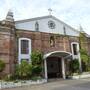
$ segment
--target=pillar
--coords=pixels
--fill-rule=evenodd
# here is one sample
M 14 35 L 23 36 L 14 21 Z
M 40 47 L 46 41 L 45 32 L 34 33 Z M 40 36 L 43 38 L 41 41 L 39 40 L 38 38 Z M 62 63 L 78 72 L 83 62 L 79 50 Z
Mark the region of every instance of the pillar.
M 62 71 L 63 79 L 66 79 L 65 70 L 65 62 L 63 57 L 62 60 Z
M 47 80 L 48 79 L 47 72 L 47 61 L 48 60 L 44 59 L 44 63 L 45 75 L 45 79 Z

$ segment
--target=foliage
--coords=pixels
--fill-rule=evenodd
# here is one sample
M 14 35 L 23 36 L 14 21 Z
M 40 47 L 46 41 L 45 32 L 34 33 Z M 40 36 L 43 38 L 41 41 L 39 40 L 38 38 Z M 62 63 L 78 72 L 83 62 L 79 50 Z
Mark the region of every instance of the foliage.
M 1 60 L 0 61 L 0 72 L 2 72 L 3 71 L 5 67 L 5 63 Z
M 82 67 L 83 71 L 89 71 L 90 69 L 90 57 L 85 49 L 81 49 L 80 51 L 82 63 Z
M 38 65 L 42 64 L 42 62 L 43 58 L 42 53 L 41 53 L 38 51 L 34 51 L 33 53 L 32 51 L 31 57 L 32 65 Z
M 90 69 L 90 57 L 88 53 L 86 48 L 84 47 L 88 44 L 86 44 L 87 40 L 87 38 L 84 33 L 80 33 L 80 40 L 79 38 L 80 42 L 80 52 L 82 63 L 82 70 L 85 71 L 89 71 Z
M 43 61 L 43 56 L 41 52 L 37 51 L 33 51 L 35 52 L 32 52 L 31 56 L 32 66 L 32 74 L 35 75 L 40 75 L 40 74 L 42 70 L 42 61 L 43 63 L 42 59 Z
M 74 73 L 79 73 L 79 63 L 78 59 L 74 59 L 73 61 L 72 59 L 70 66 L 73 74 Z
M 13 75 L 9 75 L 5 76 L 4 80 L 6 81 L 10 81 L 20 79 L 24 80 L 29 79 L 33 78 L 31 79 L 35 80 L 40 79 L 41 74 L 42 70 L 42 63 L 43 57 L 41 53 L 37 51 L 33 52 L 32 51 L 31 58 L 31 63 L 30 63 L 26 60 L 22 60 L 20 64 L 16 64 L 15 73 Z M 0 60 L 0 64 L 3 68 L 4 67 L 4 63 L 1 61 Z
M 31 77 L 40 76 L 40 75 L 42 71 L 42 58 L 43 58 L 41 53 L 37 51 L 38 52 L 32 52 L 31 57 L 31 63 L 27 62 L 27 60 L 22 60 L 21 64 L 17 64 L 16 66 L 16 70 L 15 75 L 16 79 L 30 79 Z
M 9 74 L 5 76 L 4 79 L 6 81 L 10 81 L 14 80 L 15 77 L 13 75 Z
M 35 75 L 35 76 L 40 74 L 42 70 L 42 66 L 36 65 L 34 66 L 33 66 L 32 70 L 32 74 Z
M 30 78 L 32 79 L 30 80 L 36 81 L 37 80 L 41 80 L 43 78 L 39 76 L 35 76 Z
M 82 43 L 86 41 L 86 37 L 84 33 L 80 33 L 79 37 L 80 41 L 80 43 Z
M 32 75 L 32 65 L 25 60 L 24 60 L 20 63 L 22 64 L 17 65 L 16 68 L 16 75 L 15 73 L 16 77 L 23 79 L 23 78 L 26 79 Z
M 89 61 L 89 57 L 90 58 L 86 50 L 85 49 L 81 49 L 80 52 L 81 56 L 81 60 L 84 62 L 85 62 L 86 65 Z

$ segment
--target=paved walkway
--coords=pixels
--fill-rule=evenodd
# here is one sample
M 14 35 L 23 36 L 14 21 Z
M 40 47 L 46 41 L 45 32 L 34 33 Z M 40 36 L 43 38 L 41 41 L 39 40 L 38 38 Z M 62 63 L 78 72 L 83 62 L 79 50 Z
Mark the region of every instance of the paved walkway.
M 15 88 L 9 89 L 4 89 L 7 90 L 90 90 L 90 79 L 84 79 L 80 80 L 60 80 L 49 82 L 44 84 L 38 85 L 27 86 Z

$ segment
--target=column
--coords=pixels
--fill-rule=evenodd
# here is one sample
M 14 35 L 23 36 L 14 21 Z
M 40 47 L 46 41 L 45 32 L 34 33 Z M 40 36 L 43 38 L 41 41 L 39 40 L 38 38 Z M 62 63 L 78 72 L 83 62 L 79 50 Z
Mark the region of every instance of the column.
M 78 54 L 79 63 L 79 67 L 80 73 L 82 73 L 82 69 L 81 60 L 80 53 L 79 44 L 77 44 L 77 48 Z
M 79 62 L 79 67 L 80 73 L 82 73 L 82 69 L 81 60 L 80 53 L 78 54 Z
M 44 59 L 44 63 L 45 75 L 45 79 L 47 80 L 48 79 L 47 72 L 47 61 L 48 60 Z
M 65 62 L 63 56 L 62 59 L 62 71 L 63 79 L 66 79 L 65 70 Z

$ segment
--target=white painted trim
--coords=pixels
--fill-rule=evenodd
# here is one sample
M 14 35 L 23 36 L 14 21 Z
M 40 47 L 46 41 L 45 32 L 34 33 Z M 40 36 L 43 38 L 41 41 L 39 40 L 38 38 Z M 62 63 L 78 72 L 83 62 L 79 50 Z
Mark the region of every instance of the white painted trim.
M 62 63 L 62 71 L 63 79 L 66 79 L 65 70 L 65 62 L 63 56 L 61 61 Z
M 45 79 L 47 80 L 48 79 L 47 70 L 47 60 L 45 58 L 44 62 L 44 66 L 45 74 Z
M 66 53 L 70 55 L 70 56 L 73 55 L 69 52 L 63 51 L 52 51 L 54 52 L 50 52 L 44 55 L 44 59 L 48 57 L 52 54 L 57 53 Z
M 19 38 L 18 42 L 19 41 L 18 51 L 19 49 L 18 54 L 18 58 L 19 62 L 18 60 L 19 64 L 21 63 L 21 59 L 29 59 L 29 63 L 30 61 L 31 49 L 31 39 L 27 38 Z M 27 54 L 21 54 L 21 40 L 28 40 L 29 42 L 29 53 Z
M 78 58 L 79 52 L 79 43 L 77 42 L 72 42 L 71 45 L 71 50 L 73 58 L 74 59 L 78 59 L 79 57 Z M 77 50 L 78 54 L 76 55 L 74 55 L 73 46 L 73 44 L 76 44 L 77 46 Z

